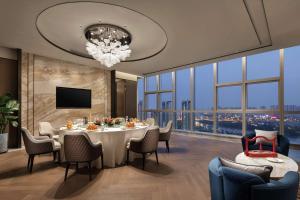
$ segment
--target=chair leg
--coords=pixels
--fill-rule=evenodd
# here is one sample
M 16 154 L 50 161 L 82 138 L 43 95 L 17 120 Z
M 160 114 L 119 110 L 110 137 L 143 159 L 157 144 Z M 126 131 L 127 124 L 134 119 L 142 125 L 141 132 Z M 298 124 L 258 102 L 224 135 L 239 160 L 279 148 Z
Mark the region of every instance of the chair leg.
M 78 172 L 79 166 L 78 167 L 78 162 L 76 162 L 76 172 Z
M 92 174 L 91 167 L 91 162 L 92 161 L 88 162 L 89 174 L 89 179 L 91 182 L 92 178 Z
M 58 157 L 58 162 L 60 165 L 61 160 L 60 153 L 60 151 L 57 151 Z
M 158 155 L 157 150 L 155 152 L 157 165 L 159 165 L 158 159 Z
M 104 163 L 103 156 L 103 152 L 101 155 L 101 168 L 104 169 Z
M 128 166 L 129 162 L 129 149 L 127 149 L 127 158 L 126 163 Z
M 58 152 L 54 151 L 53 152 L 53 160 L 55 163 L 56 159 L 56 153 Z
M 68 161 L 67 164 L 65 171 L 65 174 L 64 181 L 68 180 L 67 179 L 68 172 L 70 165 L 70 163 Z
M 145 168 L 145 153 L 141 154 L 143 155 L 143 171 Z
M 31 155 L 28 155 L 27 169 L 27 171 L 29 171 L 29 167 L 31 164 Z
M 31 157 L 30 170 L 29 170 L 31 174 L 32 172 L 34 160 L 34 156 L 36 155 L 31 155 Z
M 166 144 L 167 151 L 169 154 L 169 141 L 167 139 Z

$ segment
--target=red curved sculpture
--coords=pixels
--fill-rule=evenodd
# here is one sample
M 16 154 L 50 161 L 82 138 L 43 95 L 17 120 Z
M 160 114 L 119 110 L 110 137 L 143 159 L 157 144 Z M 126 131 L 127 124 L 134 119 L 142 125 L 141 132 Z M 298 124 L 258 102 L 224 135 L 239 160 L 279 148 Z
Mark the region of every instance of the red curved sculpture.
M 277 157 L 276 148 L 276 137 L 269 139 L 263 136 L 256 136 L 250 139 L 248 138 L 246 138 L 245 152 L 244 152 L 246 156 L 253 157 Z M 263 150 L 262 145 L 262 143 L 259 143 L 259 150 L 249 150 L 249 142 L 257 141 L 256 140 L 257 138 L 261 138 L 265 140 L 266 141 L 272 142 L 272 151 L 267 150 Z

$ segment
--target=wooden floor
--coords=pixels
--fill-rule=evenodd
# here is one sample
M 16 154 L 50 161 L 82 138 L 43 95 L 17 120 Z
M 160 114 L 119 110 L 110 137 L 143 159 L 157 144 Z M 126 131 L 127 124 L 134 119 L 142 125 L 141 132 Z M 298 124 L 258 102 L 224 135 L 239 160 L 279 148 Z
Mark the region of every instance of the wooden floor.
M 65 167 L 53 163 L 50 155 L 36 157 L 32 175 L 26 172 L 27 156 L 24 150 L 15 151 L 0 155 L 0 199 L 7 200 L 14 199 L 18 200 L 41 199 L 62 199 L 66 198 L 70 199 L 125 200 L 168 200 L 187 199 L 191 200 L 195 199 L 200 200 L 210 199 L 208 172 L 208 164 L 211 159 L 216 156 L 223 156 L 232 160 L 241 150 L 241 144 L 196 137 L 186 136 L 173 134 L 170 145 L 171 149 L 170 154 L 166 153 L 164 144 L 159 144 L 159 156 L 160 166 L 156 165 L 154 155 L 150 156 L 146 163 L 145 171 L 141 170 L 141 159 L 136 159 L 131 165 L 110 169 L 99 170 L 94 170 L 93 180 L 89 182 L 87 170 L 83 168 L 76 175 L 73 169 L 69 171 L 69 177 L 65 184 L 63 180 Z

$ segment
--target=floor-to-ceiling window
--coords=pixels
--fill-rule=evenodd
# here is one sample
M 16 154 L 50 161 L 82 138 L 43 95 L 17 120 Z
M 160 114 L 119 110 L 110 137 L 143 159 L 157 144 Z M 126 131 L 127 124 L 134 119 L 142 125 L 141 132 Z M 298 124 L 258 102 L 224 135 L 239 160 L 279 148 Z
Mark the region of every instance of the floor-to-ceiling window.
M 284 49 L 284 134 L 290 139 L 291 143 L 296 144 L 300 144 L 300 60 L 300 46 Z
M 194 108 L 195 112 L 193 112 L 193 130 L 195 131 L 206 132 L 213 132 L 213 122 L 214 100 L 214 75 L 213 64 L 207 64 L 209 65 L 197 66 L 195 67 L 194 76 Z
M 246 103 L 247 101 L 246 110 L 246 132 L 249 133 L 254 132 L 255 129 L 266 130 L 273 130 L 280 131 L 280 110 L 279 106 L 280 80 L 280 50 L 276 50 L 248 56 L 247 55 L 246 62 L 246 78 L 247 76 L 246 85 Z
M 177 70 L 176 73 L 176 102 L 175 104 L 176 112 L 174 113 L 175 117 L 175 128 L 177 129 L 190 130 L 190 126 L 191 120 L 190 116 L 191 104 L 191 91 L 190 76 L 191 76 L 190 72 L 190 68 L 186 68 L 186 69 Z
M 243 76 L 242 69 L 242 58 L 237 58 L 229 60 L 222 61 L 217 63 L 217 80 L 216 89 L 217 97 L 216 131 L 217 133 L 231 135 L 242 135 L 242 88 Z
M 144 79 L 142 78 L 138 78 L 137 83 L 137 105 L 138 103 L 137 108 L 137 115 L 138 119 L 142 120 L 143 119 L 144 101 Z
M 173 89 L 174 85 L 172 79 L 173 81 L 173 73 L 171 72 L 167 72 L 159 75 L 159 81 L 160 79 L 159 86 L 159 97 L 158 102 L 159 100 L 159 105 L 158 110 L 160 111 L 159 116 L 159 125 L 162 127 L 166 126 L 169 120 L 173 120 L 173 107 L 174 109 L 173 94 L 174 96 Z
M 159 126 L 165 126 L 168 120 L 173 120 L 175 129 L 187 131 L 232 135 L 241 135 L 252 132 L 256 129 L 271 130 L 276 130 L 290 138 L 291 143 L 300 144 L 300 46 L 295 46 L 290 48 L 270 51 L 239 58 L 230 59 L 204 65 L 198 64 L 191 66 L 186 66 L 171 72 L 164 72 L 146 76 L 145 79 L 140 79 L 144 83 L 139 83 L 144 90 L 144 106 L 140 106 L 143 110 L 145 117 L 155 117 Z

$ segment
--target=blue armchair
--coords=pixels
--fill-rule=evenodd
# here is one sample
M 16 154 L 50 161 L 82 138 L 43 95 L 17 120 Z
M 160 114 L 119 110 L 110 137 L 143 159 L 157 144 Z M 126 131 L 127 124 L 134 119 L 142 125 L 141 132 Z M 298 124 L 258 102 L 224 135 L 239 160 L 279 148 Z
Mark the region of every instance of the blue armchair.
M 277 200 L 297 200 L 297 193 L 299 185 L 299 176 L 297 172 L 289 172 L 281 179 L 277 181 L 270 180 L 270 183 L 265 183 L 263 179 L 256 175 L 238 170 L 229 168 L 223 166 L 218 157 L 216 157 L 210 162 L 208 167 L 209 173 L 211 193 L 211 200 L 264 200 L 268 199 Z
M 290 143 L 289 144 L 289 140 L 284 136 L 282 135 L 277 135 L 278 146 L 276 148 L 276 152 L 282 154 L 286 156 L 288 156 Z M 246 141 L 245 138 L 247 137 L 250 139 L 254 137 L 255 137 L 255 133 L 249 133 L 251 134 L 246 134 L 245 136 L 241 138 L 242 143 L 243 151 L 245 151 L 245 145 Z M 249 150 L 257 150 L 259 149 L 259 145 L 254 142 L 250 142 L 249 145 Z M 263 149 L 268 150 L 272 150 L 272 145 L 270 144 L 265 144 L 261 146 L 263 146 Z

